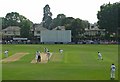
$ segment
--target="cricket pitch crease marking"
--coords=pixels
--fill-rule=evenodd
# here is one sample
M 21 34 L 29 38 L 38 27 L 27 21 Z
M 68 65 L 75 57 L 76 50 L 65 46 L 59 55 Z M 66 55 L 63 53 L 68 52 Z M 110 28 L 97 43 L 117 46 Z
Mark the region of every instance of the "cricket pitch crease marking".
M 30 53 L 21 52 L 19 53 L 17 53 L 9 57 L 2 60 L 2 62 L 12 62 L 17 61 L 24 56 Z
M 47 63 L 48 61 L 48 59 L 47 54 L 43 53 L 41 53 L 41 62 L 38 63 Z M 33 63 L 37 63 L 35 58 L 30 62 Z M 50 54 L 49 59 L 51 58 L 52 54 Z

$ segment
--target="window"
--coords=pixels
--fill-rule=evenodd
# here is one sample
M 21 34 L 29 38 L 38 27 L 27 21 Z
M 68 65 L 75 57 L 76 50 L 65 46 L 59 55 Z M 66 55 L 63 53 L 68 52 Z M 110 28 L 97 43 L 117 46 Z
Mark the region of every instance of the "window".
M 4 31 L 4 33 L 7 33 L 7 31 Z
M 40 34 L 40 31 L 37 31 L 37 34 Z

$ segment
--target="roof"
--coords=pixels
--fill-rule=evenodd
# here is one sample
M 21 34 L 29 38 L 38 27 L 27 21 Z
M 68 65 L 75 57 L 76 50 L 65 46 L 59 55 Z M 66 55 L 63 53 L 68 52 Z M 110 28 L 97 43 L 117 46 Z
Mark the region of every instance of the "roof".
M 10 26 L 2 30 L 5 31 L 11 31 L 16 30 L 20 30 L 21 28 L 17 26 Z
M 95 27 L 90 29 L 86 28 L 84 29 L 87 31 L 101 31 L 101 30 L 105 31 L 105 29 L 100 29 L 97 27 Z
M 33 28 L 34 28 L 35 32 L 36 31 L 48 30 L 49 29 L 45 28 L 40 24 L 35 24 Z
M 65 26 L 58 26 L 52 30 L 57 30 L 57 29 L 61 30 L 65 30 Z

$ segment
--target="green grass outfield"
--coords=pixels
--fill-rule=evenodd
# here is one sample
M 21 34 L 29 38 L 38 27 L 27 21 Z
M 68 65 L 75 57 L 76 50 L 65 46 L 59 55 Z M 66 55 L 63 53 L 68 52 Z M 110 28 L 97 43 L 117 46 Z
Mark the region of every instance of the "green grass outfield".
M 2 51 L 6 50 L 7 48 L 9 51 L 9 56 L 14 54 L 18 52 L 26 52 L 30 53 L 26 55 L 19 60 L 15 62 L 9 63 L 3 63 L 2 75 L 2 79 L 5 80 L 110 80 L 110 67 L 113 62 L 116 66 L 117 67 L 116 72 L 116 81 L 118 78 L 118 45 L 77 45 L 41 45 L 37 44 L 35 45 L 2 45 Z M 45 64 L 34 64 L 30 63 L 35 57 L 34 55 L 37 50 L 39 50 L 42 52 L 43 52 L 45 47 L 49 49 L 53 54 L 51 58 L 50 62 L 49 62 Z M 98 56 L 98 51 L 102 53 L 103 59 L 104 60 L 97 60 Z M 63 55 L 64 55 L 62 59 L 62 57 L 58 50 L 58 49 L 62 49 L 64 50 Z M 3 57 L 1 58 L 4 58 L 4 56 L 2 53 Z

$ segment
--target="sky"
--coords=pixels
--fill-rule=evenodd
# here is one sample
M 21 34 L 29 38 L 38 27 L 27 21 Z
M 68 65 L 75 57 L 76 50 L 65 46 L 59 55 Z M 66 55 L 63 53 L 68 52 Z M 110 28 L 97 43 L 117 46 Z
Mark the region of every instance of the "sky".
M 52 18 L 54 18 L 59 14 L 64 14 L 67 16 L 65 17 L 70 17 L 79 18 L 83 20 L 87 20 L 91 23 L 94 23 L 98 21 L 97 17 L 97 13 L 100 9 L 101 4 L 102 5 L 110 2 L 111 3 L 119 2 L 119 0 L 0 0 L 0 17 L 5 17 L 7 13 L 14 12 L 18 12 L 19 14 L 24 16 L 29 19 L 34 23 L 40 23 L 42 21 L 43 15 L 43 6 L 44 8 L 47 3 L 49 5 L 51 9 L 49 10 L 51 11 L 53 15 L 52 14 Z

